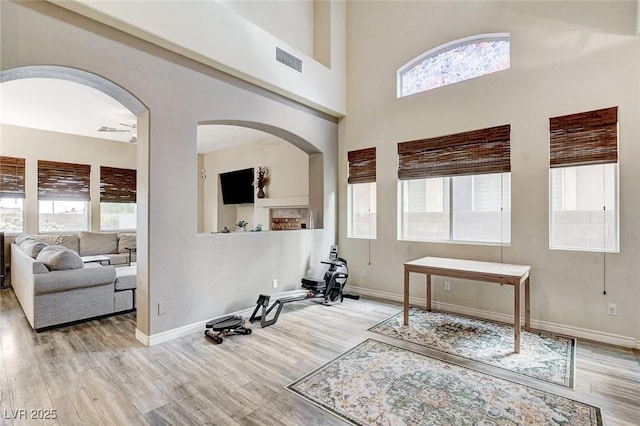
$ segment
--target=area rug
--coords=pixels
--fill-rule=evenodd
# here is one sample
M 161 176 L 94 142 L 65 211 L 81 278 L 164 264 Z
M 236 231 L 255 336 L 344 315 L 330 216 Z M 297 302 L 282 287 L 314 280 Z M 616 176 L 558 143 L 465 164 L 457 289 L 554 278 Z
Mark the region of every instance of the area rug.
M 541 331 L 521 332 L 521 349 L 519 355 L 513 352 L 514 332 L 513 325 L 443 312 L 429 312 L 421 308 L 411 307 L 409 314 L 409 326 L 403 326 L 403 311 L 397 314 L 368 330 L 450 354 L 498 367 L 540 380 L 573 389 L 574 374 L 575 339 Z
M 287 387 L 291 391 L 346 421 L 359 425 L 520 425 L 526 424 L 583 425 L 602 425 L 601 410 L 596 407 L 499 378 L 375 340 L 368 339 L 354 348 Z

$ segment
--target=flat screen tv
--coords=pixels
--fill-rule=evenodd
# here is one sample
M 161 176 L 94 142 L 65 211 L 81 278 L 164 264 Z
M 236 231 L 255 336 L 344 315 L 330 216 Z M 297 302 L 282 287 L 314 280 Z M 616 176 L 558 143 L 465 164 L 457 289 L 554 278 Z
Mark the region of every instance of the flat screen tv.
M 254 203 L 254 189 L 253 185 L 254 177 L 254 169 L 249 167 L 248 169 L 238 170 L 219 174 L 223 201 L 224 205 L 233 204 L 237 204 Z

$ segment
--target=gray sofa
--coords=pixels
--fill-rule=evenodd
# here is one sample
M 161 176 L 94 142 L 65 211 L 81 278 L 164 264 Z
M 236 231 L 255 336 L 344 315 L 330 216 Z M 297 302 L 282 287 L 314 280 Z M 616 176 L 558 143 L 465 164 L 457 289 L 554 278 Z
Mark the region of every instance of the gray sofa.
M 19 236 L 11 246 L 11 285 L 31 326 L 38 331 L 60 325 L 98 317 L 131 311 L 135 308 L 136 271 L 135 265 L 118 267 L 96 263 L 84 263 L 78 254 L 64 245 L 61 239 L 57 244 L 51 245 L 31 236 Z
M 136 261 L 136 255 L 135 250 L 127 250 L 136 247 L 136 233 L 112 233 L 84 232 L 85 231 L 74 234 L 47 234 L 29 235 L 50 245 L 61 245 L 70 249 L 82 256 L 103 255 L 109 257 L 111 266 L 128 265 L 132 262 Z

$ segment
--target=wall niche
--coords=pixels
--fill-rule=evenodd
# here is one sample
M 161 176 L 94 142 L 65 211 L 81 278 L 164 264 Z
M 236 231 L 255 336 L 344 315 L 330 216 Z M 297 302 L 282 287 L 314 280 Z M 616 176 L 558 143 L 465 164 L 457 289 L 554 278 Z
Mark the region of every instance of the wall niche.
M 284 139 L 262 131 L 240 126 L 212 124 L 199 124 L 198 129 L 198 155 L 197 159 L 198 185 L 198 218 L 197 233 L 216 233 L 227 229 L 234 232 L 238 221 L 248 222 L 246 229 L 251 230 L 260 226 L 263 231 L 289 229 L 302 229 L 302 222 L 308 228 L 309 206 L 309 154 Z M 260 166 L 268 167 L 269 184 L 265 186 L 266 198 L 257 198 L 257 188 L 254 188 L 253 202 L 238 204 L 224 204 L 220 183 L 220 174 L 240 170 L 251 168 L 256 172 Z M 291 219 L 283 222 L 279 219 Z M 285 213 L 290 208 L 291 212 Z

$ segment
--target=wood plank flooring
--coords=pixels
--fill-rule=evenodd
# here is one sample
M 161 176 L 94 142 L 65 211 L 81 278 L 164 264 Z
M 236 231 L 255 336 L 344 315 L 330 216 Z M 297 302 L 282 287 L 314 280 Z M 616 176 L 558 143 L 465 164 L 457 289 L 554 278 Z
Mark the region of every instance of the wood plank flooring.
M 373 300 L 345 300 L 343 304 L 325 306 L 309 301 L 286 305 L 277 323 L 264 329 L 253 323 L 253 334 L 246 336 L 230 336 L 220 345 L 211 344 L 200 331 L 153 347 L 145 347 L 134 339 L 135 314 L 127 314 L 40 333 L 32 331 L 10 287 L 0 291 L 0 425 L 206 425 L 344 425 L 341 420 L 287 391 L 285 386 L 370 337 L 448 360 L 452 357 L 368 332 L 367 329 L 401 310 L 400 304 Z M 577 350 L 575 390 L 562 389 L 467 361 L 457 361 L 473 368 L 601 407 L 605 425 L 640 425 L 640 357 L 638 351 L 579 340 Z M 34 420 L 32 414 L 47 414 L 47 410 L 55 410 L 56 420 Z

